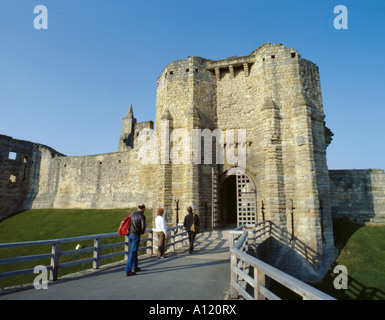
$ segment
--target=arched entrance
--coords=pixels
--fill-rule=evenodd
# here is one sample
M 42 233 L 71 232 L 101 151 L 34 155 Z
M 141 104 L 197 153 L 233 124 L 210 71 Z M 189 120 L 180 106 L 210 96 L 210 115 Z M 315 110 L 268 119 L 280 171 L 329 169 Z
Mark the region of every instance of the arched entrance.
M 256 210 L 256 189 L 253 180 L 246 174 L 235 174 L 233 175 L 228 175 L 223 182 L 221 190 L 221 204 L 222 218 L 225 224 L 235 224 L 238 226 L 244 225 L 251 226 L 255 225 L 257 221 Z
M 221 206 L 223 216 L 223 220 L 225 224 L 237 224 L 237 204 L 236 181 L 236 175 L 232 175 L 227 177 L 224 182 L 222 188 L 221 196 L 222 202 L 222 208 Z

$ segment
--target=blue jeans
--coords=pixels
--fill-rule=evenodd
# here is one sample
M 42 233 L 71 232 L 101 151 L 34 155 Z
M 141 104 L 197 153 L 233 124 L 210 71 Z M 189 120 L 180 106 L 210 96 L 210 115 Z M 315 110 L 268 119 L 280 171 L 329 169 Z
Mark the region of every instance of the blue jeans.
M 128 238 L 129 240 L 130 252 L 128 258 L 128 259 L 125 270 L 126 274 L 130 272 L 131 270 L 135 270 L 138 266 L 138 250 L 140 242 L 140 235 L 130 234 Z

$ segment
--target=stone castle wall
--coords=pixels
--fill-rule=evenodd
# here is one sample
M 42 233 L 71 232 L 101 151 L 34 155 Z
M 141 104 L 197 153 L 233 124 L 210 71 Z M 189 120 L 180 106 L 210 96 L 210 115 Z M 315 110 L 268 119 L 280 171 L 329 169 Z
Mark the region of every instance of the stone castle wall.
M 18 140 L 5 136 L 0 136 L 1 157 L 0 176 L 0 217 L 3 218 L 15 212 L 33 208 L 122 208 L 135 207 L 140 203 L 145 203 L 152 207 L 154 178 L 153 173 L 154 169 L 151 164 L 141 166 L 138 162 L 138 152 L 139 148 L 124 152 L 74 157 L 68 157 L 50 148 L 34 143 Z M 9 152 L 15 152 L 17 155 L 15 160 L 9 159 Z
M 368 169 L 364 170 L 330 170 L 329 173 L 331 181 L 331 201 L 333 216 L 334 220 L 344 218 L 357 223 L 364 223 L 381 224 L 385 223 L 385 175 L 384 170 L 378 169 Z
M 36 184 L 39 180 L 41 174 L 40 169 L 40 163 L 45 156 L 51 158 L 62 155 L 53 149 L 43 145 L 27 141 L 14 139 L 8 136 L 0 135 L 0 220 L 14 213 L 31 207 L 34 197 L 37 193 Z
M 41 179 L 38 186 L 38 194 L 33 203 L 32 208 L 121 208 L 136 207 L 139 202 L 149 203 L 152 199 L 152 190 L 151 186 L 152 182 L 149 172 L 143 171 L 145 167 L 138 166 L 136 160 L 130 152 L 114 153 L 80 157 L 57 157 L 53 159 L 46 159 L 41 165 Z

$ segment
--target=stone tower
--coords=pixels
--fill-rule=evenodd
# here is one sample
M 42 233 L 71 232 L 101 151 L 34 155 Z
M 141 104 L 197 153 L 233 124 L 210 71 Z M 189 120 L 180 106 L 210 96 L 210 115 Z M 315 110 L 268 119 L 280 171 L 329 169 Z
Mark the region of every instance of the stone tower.
M 195 212 L 200 214 L 204 226 L 211 227 L 208 222 L 211 197 L 211 184 L 206 181 L 211 179 L 211 166 L 193 163 L 193 129 L 216 128 L 215 120 L 216 116 L 216 82 L 211 73 L 206 71 L 206 60 L 198 57 L 189 57 L 188 59 L 174 62 L 166 67 L 158 80 L 155 129 L 159 137 L 160 145 L 160 164 L 158 170 L 158 189 L 155 201 L 158 206 L 163 206 L 168 211 L 170 217 L 171 209 L 175 207 L 177 202 L 181 210 L 176 217 L 175 211 L 170 220 L 174 223 L 180 223 L 186 212 L 186 207 L 191 206 Z M 164 141 L 166 136 L 170 141 Z
M 129 109 L 127 114 L 123 119 L 122 128 L 122 132 L 120 137 L 119 142 L 118 152 L 121 152 L 129 150 L 133 147 L 134 136 L 134 132 L 136 121 L 136 119 L 134 118 L 132 105 L 130 103 Z
M 326 161 L 326 148 L 331 139 L 330 132 L 325 125 L 318 67 L 313 63 L 304 59 L 292 48 L 287 48 L 281 44 L 267 43 L 248 55 L 215 61 L 193 56 L 167 65 L 158 79 L 155 128 L 161 142 L 159 158 L 168 161 L 161 161 L 158 170 L 154 204 L 165 208 L 170 222 L 180 222 L 185 213 L 186 207 L 191 206 L 200 217 L 204 228 L 216 228 L 235 221 L 238 225 L 251 225 L 266 220 L 271 221 L 283 237 L 287 237 L 293 252 L 301 261 L 302 275 L 306 273 L 308 279 L 315 279 L 326 270 L 336 253 L 333 240 L 328 169 Z M 192 161 L 201 153 L 201 161 L 208 150 L 203 150 L 206 145 L 202 138 L 201 150 L 197 149 L 196 139 L 197 129 L 208 129 L 212 134 L 212 163 Z M 241 172 L 231 159 L 230 154 L 244 158 L 245 168 Z M 224 161 L 218 161 L 218 150 L 223 149 Z M 174 211 L 176 203 L 183 212 Z M 223 133 L 222 137 L 214 136 L 217 131 Z M 232 131 L 236 135 L 230 140 Z M 284 250 L 275 246 L 275 250 Z

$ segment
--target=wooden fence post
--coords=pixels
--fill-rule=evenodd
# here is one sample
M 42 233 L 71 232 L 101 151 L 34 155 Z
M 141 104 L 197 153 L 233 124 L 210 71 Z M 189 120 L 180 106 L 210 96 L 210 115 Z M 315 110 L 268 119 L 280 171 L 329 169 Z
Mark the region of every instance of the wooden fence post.
M 265 300 L 265 298 L 262 294 L 260 290 L 261 285 L 262 286 L 265 286 L 265 276 L 261 271 L 254 267 L 254 299 L 257 300 Z
M 173 230 L 175 229 L 171 230 L 171 250 L 174 251 L 175 251 L 175 230 Z
M 124 256 L 124 260 L 127 261 L 128 261 L 129 251 L 129 240 L 128 235 L 125 235 L 125 240 L 124 253 L 125 251 Z
M 50 273 L 50 280 L 55 281 L 57 280 L 58 274 L 59 263 L 60 247 L 60 243 L 55 243 L 52 245 L 52 249 L 51 251 L 53 255 L 53 256 L 51 259 L 51 264 L 52 270 Z
M 93 259 L 94 257 L 93 265 L 93 269 L 97 269 L 99 268 L 100 254 L 100 246 L 101 240 L 100 238 L 96 238 L 95 240 L 94 238 L 94 244 Z
M 238 297 L 238 292 L 234 285 L 234 283 L 236 283 L 238 279 L 237 275 L 233 270 L 233 266 L 236 266 L 237 262 L 237 257 L 233 254 L 231 254 L 230 263 L 231 272 L 230 287 L 230 298 L 233 299 L 237 299 Z
M 151 240 L 147 241 L 151 243 L 146 245 L 152 247 L 148 249 L 147 248 L 146 253 L 152 255 L 153 253 L 154 238 L 154 234 L 153 230 L 150 230 L 149 233 L 149 237 L 150 239 Z

